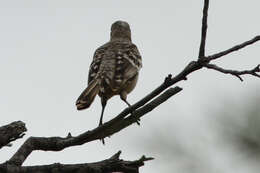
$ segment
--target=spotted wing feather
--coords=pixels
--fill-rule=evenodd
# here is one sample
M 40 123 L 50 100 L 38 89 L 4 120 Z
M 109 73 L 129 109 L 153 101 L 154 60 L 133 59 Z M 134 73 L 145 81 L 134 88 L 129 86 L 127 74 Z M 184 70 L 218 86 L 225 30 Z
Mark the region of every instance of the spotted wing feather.
M 88 77 L 88 83 L 90 83 L 93 79 L 97 77 L 98 71 L 99 71 L 102 60 L 105 54 L 106 48 L 105 46 L 102 46 L 96 50 L 93 57 L 93 60 L 90 66 Z
M 116 61 L 115 62 L 115 71 L 113 83 L 113 88 L 118 89 L 116 88 L 121 88 L 127 81 L 137 75 L 139 71 L 142 66 L 140 53 L 139 52 L 137 48 L 134 44 L 130 44 L 128 45 L 124 45 L 121 50 L 120 48 L 116 53 L 115 56 Z

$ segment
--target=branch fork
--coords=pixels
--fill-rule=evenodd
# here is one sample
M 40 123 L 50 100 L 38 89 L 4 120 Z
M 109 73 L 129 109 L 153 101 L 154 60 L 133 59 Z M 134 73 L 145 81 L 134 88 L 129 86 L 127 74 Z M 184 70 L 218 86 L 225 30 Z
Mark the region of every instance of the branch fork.
M 34 150 L 53 151 L 59 151 L 72 146 L 81 145 L 91 141 L 98 140 L 112 135 L 129 126 L 134 123 L 143 116 L 154 109 L 174 95 L 183 90 L 177 86 L 173 88 L 168 88 L 183 80 L 187 80 L 188 75 L 202 68 L 209 68 L 225 74 L 230 74 L 238 78 L 243 82 L 242 75 L 251 75 L 260 78 L 260 64 L 250 70 L 241 71 L 225 69 L 216 65 L 211 63 L 211 61 L 216 60 L 235 51 L 237 51 L 247 46 L 251 45 L 260 40 L 260 35 L 257 36 L 250 40 L 246 41 L 231 48 L 212 55 L 206 56 L 205 51 L 207 32 L 208 25 L 207 23 L 209 4 L 209 0 L 204 0 L 201 34 L 201 40 L 199 49 L 199 53 L 197 61 L 191 61 L 180 73 L 173 77 L 171 74 L 167 76 L 160 86 L 156 88 L 150 93 L 133 105 L 125 109 L 114 118 L 111 120 L 96 128 L 81 134 L 77 136 L 73 136 L 69 133 L 66 138 L 58 137 L 45 138 L 43 137 L 30 137 L 25 142 L 12 157 L 9 161 L 4 164 L 0 164 L 0 173 L 4 170 L 10 169 L 27 173 L 36 172 L 46 173 L 54 170 L 59 170 L 59 172 L 71 171 L 75 173 L 84 171 L 87 173 L 108 173 L 117 171 L 127 173 L 138 173 L 139 167 L 143 165 L 145 161 L 151 160 L 154 158 L 147 158 L 143 155 L 139 160 L 133 161 L 128 161 L 120 160 L 119 158 L 121 150 L 110 158 L 100 162 L 85 164 L 79 164 L 69 165 L 57 164 L 37 166 L 21 166 L 26 159 Z M 0 148 L 7 145 L 11 142 L 15 140 L 23 137 L 26 130 L 24 123 L 18 122 L 21 128 L 16 128 L 17 132 L 7 137 L 6 140 L 1 140 L 1 126 L 0 129 Z M 7 170 L 11 173 L 16 171 Z

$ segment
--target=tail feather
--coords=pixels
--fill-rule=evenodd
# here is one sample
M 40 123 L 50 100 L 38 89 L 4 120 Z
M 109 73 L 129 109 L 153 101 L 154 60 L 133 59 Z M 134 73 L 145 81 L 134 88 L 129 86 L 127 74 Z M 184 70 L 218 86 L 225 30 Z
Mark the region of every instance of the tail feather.
M 91 81 L 88 86 L 82 93 L 79 97 L 76 102 L 77 109 L 80 110 L 88 108 L 94 100 L 99 91 L 100 87 L 99 80 L 97 79 L 95 79 Z

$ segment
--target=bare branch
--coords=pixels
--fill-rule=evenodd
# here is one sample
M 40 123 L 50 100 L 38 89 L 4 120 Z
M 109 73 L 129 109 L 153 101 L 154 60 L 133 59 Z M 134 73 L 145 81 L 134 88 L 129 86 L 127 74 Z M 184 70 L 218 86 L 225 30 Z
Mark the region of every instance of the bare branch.
M 257 36 L 250 40 L 246 41 L 243 43 L 237 45 L 231 48 L 221 52 L 217 53 L 213 55 L 208 56 L 206 57 L 209 61 L 214 60 L 226 55 L 231 53 L 235 51 L 237 51 L 243 48 L 256 42 L 260 40 L 260 35 Z
M 21 121 L 16 121 L 4 126 L 0 127 L 0 149 L 4 146 L 9 146 L 13 145 L 9 142 L 12 142 L 18 139 L 23 137 L 25 134 L 23 133 L 27 131 L 27 130 L 24 123 Z
M 260 64 L 256 66 L 256 67 L 251 70 L 238 71 L 236 70 L 225 69 L 214 64 L 205 64 L 204 66 L 207 68 L 212 69 L 218 71 L 222 73 L 229 74 L 233 75 L 237 77 L 242 81 L 244 80 L 242 79 L 241 75 L 245 75 L 247 74 L 255 76 L 260 78 L 260 75 L 256 73 L 259 73 L 260 71 Z
M 125 118 L 126 117 L 121 117 L 121 118 L 118 116 L 106 123 L 116 123 L 115 126 L 119 126 L 119 128 L 111 129 L 112 128 L 107 128 L 106 132 L 110 132 L 106 135 L 104 136 L 109 136 L 117 132 L 118 132 L 117 129 L 121 129 L 120 130 L 136 122 L 136 120 L 140 119 L 143 115 L 151 111 L 162 103 L 164 102 L 172 96 L 176 94 L 182 90 L 182 88 L 176 87 L 175 88 L 171 88 L 167 90 L 162 94 L 152 101 L 139 109 L 138 109 L 135 111 L 129 116 Z
M 202 21 L 201 37 L 201 40 L 199 52 L 199 58 L 203 58 L 205 55 L 205 46 L 206 42 L 207 28 L 207 24 L 208 12 L 209 4 L 209 0 L 204 0 L 203 16 Z
M 65 138 L 59 137 L 32 137 L 28 138 L 25 142 L 14 155 L 9 161 L 10 162 L 16 165 L 22 165 L 26 158 L 30 155 L 32 151 L 36 150 L 51 151 L 59 151 L 72 146 L 81 145 L 88 142 L 104 138 L 110 136 L 136 122 L 136 119 L 138 119 L 158 106 L 172 96 L 176 94 L 183 89 L 176 87 L 175 88 L 171 88 L 166 91 L 155 99 L 141 108 L 136 110 L 129 117 L 125 118 L 128 114 L 122 114 L 127 111 L 125 110 L 116 117 L 115 118 L 92 130 L 84 133 L 75 137 L 69 135 Z
M 76 173 L 98 173 L 96 172 L 103 173 L 115 172 L 134 173 L 138 173 L 139 171 L 139 167 L 143 166 L 144 162 L 154 159 L 152 158 L 148 158 L 144 156 L 137 160 L 131 161 L 127 161 L 119 159 L 119 157 L 121 153 L 121 150 L 114 155 L 108 159 L 98 162 L 93 163 L 75 164 L 63 164 L 57 163 L 49 165 L 31 166 L 23 166 L 21 167 L 13 164 L 9 162 L 3 163 L 5 164 L 0 164 L 0 172 L 17 173 L 43 173 L 58 172 L 67 173 L 71 172 Z
M 20 167 L 26 159 L 34 150 L 53 151 L 60 151 L 68 147 L 85 144 L 86 143 L 94 140 L 98 140 L 114 134 L 134 123 L 141 117 L 155 108 L 168 99 L 182 90 L 181 88 L 177 87 L 169 89 L 162 94 L 161 93 L 169 87 L 183 80 L 187 80 L 187 75 L 204 67 L 216 70 L 223 73 L 233 75 L 237 77 L 241 80 L 243 80 L 241 75 L 249 74 L 260 78 L 259 72 L 260 72 L 259 65 L 255 68 L 251 70 L 240 71 L 224 69 L 213 64 L 208 64 L 213 60 L 217 59 L 232 52 L 243 48 L 260 40 L 260 35 L 248 41 L 222 52 L 209 56 L 205 57 L 205 51 L 207 32 L 207 21 L 209 4 L 209 0 L 204 0 L 203 16 L 202 20 L 201 39 L 199 53 L 199 57 L 197 61 L 191 61 L 180 73 L 173 77 L 170 75 L 166 78 L 162 84 L 142 99 L 130 107 L 125 109 L 117 116 L 111 120 L 96 128 L 74 137 L 70 133 L 65 137 L 30 137 L 25 142 L 7 163 L 10 164 L 15 165 L 17 169 L 24 169 L 28 172 L 32 170 L 37 170 L 36 167 Z M 53 165 L 46 165 L 49 171 L 54 169 L 64 173 L 67 170 L 74 172 L 82 172 L 82 168 L 86 172 L 102 172 L 106 173 L 110 171 L 106 170 L 106 166 L 99 169 L 91 168 L 83 168 L 89 166 L 89 164 L 75 164 L 78 165 L 85 165 L 80 169 L 74 170 L 74 165 L 67 165 L 55 164 Z M 132 164 L 137 165 L 143 165 L 143 162 L 152 159 L 143 157 L 139 160 L 130 162 L 119 160 L 120 151 L 108 160 L 115 160 L 124 162 L 120 168 L 122 170 L 112 170 L 114 171 L 118 171 L 130 173 L 137 173 L 139 167 L 131 167 Z M 118 162 L 110 162 L 110 167 L 112 165 Z M 0 164 L 0 173 L 2 168 Z

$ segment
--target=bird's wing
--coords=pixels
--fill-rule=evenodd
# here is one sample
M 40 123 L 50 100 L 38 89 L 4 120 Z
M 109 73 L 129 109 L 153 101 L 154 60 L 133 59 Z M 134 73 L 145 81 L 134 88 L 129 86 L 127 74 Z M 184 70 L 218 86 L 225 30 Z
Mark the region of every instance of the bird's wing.
M 141 68 L 142 66 L 142 61 L 141 56 L 137 48 L 134 44 L 131 44 L 125 52 L 123 56 L 124 59 L 127 60 L 125 67 L 124 74 L 124 79 L 127 80 L 131 78 L 137 74 Z
M 107 44 L 106 44 L 102 46 L 97 49 L 94 54 L 92 63 L 91 64 L 89 70 L 88 79 L 88 83 L 89 83 L 97 76 L 101 63 L 102 60 L 104 56 L 107 49 Z
M 123 85 L 130 79 L 137 75 L 142 66 L 141 56 L 137 48 L 134 44 L 127 44 L 129 45 L 124 45 L 123 48 L 119 49 L 118 50 L 115 55 L 116 60 L 115 63 L 115 71 L 114 75 L 113 86 L 112 88 L 116 89 L 121 87 Z

